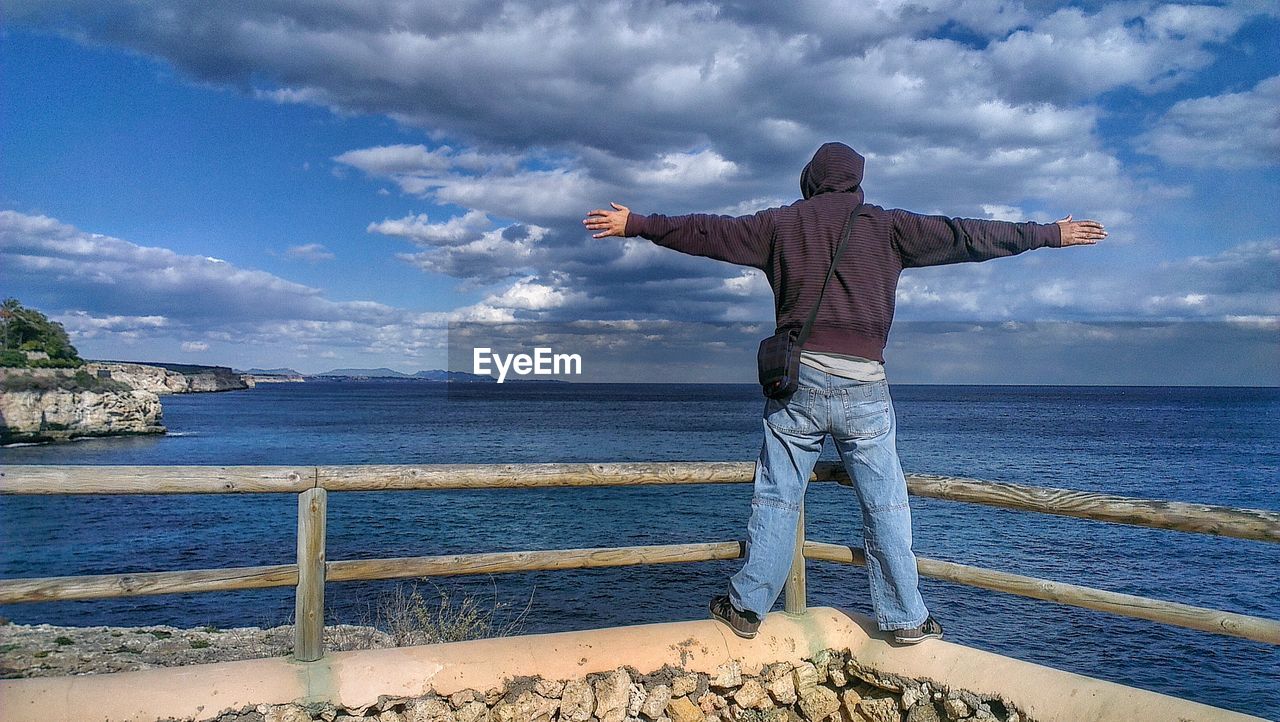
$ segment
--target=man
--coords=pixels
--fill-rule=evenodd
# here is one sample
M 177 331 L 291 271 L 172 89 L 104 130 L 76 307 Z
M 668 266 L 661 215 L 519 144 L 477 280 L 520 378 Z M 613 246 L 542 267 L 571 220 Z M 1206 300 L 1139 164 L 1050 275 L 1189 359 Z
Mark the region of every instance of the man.
M 1071 216 L 1052 224 L 945 218 L 862 204 L 863 157 L 842 143 L 824 143 L 801 173 L 802 201 L 741 217 L 639 215 L 614 202 L 611 210 L 592 210 L 582 222 L 595 238 L 637 235 L 669 248 L 763 270 L 774 292 L 777 327 L 800 326 L 814 307 L 846 223 L 857 208 L 857 221 L 822 301 L 811 334 L 803 348 L 798 389 L 790 397 L 765 403 L 764 440 L 756 468 L 745 565 L 730 581 L 729 594 L 712 599 L 709 612 L 741 637 L 752 638 L 781 592 L 793 554 L 798 517 L 805 488 L 827 435 L 831 436 L 857 491 L 862 513 L 867 567 L 876 622 L 901 645 L 942 637 L 942 626 L 930 615 L 919 593 L 906 484 L 896 450 L 896 423 L 883 368 L 883 354 L 893 315 L 897 282 L 903 268 L 986 260 L 1038 248 L 1094 244 L 1108 235 L 1097 221 L 1073 221 Z

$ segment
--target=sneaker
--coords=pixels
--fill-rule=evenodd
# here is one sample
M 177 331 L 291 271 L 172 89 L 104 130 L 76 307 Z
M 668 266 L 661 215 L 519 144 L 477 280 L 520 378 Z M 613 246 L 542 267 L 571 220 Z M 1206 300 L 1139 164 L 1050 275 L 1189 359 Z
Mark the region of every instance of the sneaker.
M 920 626 L 907 629 L 895 630 L 893 634 L 894 641 L 901 645 L 913 645 L 928 639 L 938 639 L 943 637 L 943 627 L 930 615 Z
M 709 605 L 709 610 L 712 617 L 730 627 L 737 636 L 748 639 L 754 638 L 757 634 L 761 622 L 759 616 L 751 612 L 741 611 L 734 607 L 727 595 L 721 595 L 712 599 Z

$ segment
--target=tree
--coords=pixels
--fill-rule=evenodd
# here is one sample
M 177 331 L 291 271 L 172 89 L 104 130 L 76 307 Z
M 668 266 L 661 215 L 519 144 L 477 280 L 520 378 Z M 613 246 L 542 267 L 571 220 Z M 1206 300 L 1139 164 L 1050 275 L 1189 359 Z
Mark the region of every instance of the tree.
M 0 348 L 0 366 L 31 366 L 78 367 L 84 363 L 69 338 L 62 324 L 51 320 L 37 310 L 24 307 L 17 299 L 7 298 L 0 305 L 0 338 L 3 344 Z M 24 351 L 41 351 L 48 355 L 48 360 L 29 362 Z

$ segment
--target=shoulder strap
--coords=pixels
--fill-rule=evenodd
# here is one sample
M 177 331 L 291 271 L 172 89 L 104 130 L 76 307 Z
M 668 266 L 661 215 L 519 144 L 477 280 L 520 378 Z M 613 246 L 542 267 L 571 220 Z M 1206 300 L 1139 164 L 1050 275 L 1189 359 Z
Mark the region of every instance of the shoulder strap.
M 836 266 L 848 243 L 862 205 L 860 203 L 852 212 L 844 227 L 841 241 L 835 251 L 827 274 L 820 291 L 818 299 L 802 327 L 797 343 L 802 347 L 809 337 L 827 287 L 834 273 Z

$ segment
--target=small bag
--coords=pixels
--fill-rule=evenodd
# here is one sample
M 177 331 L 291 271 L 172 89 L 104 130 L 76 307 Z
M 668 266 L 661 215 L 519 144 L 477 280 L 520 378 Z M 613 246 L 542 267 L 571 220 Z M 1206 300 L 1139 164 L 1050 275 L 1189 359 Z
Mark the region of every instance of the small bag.
M 801 351 L 811 332 L 826 288 L 834 272 L 836 265 L 846 246 L 861 205 L 852 212 L 844 227 L 841 241 L 836 250 L 816 303 L 802 327 L 789 326 L 781 329 L 760 343 L 758 351 L 758 377 L 764 396 L 775 399 L 784 398 L 794 393 L 798 386 Z

